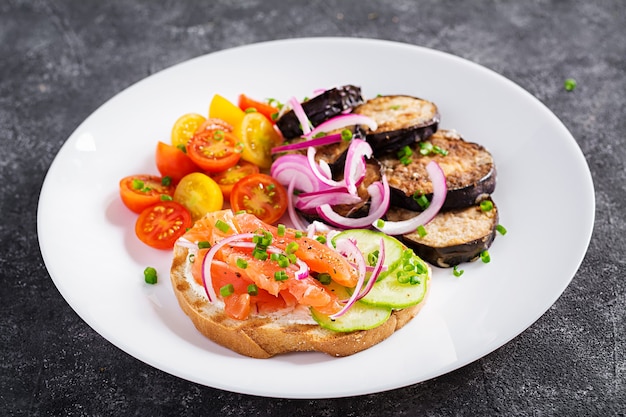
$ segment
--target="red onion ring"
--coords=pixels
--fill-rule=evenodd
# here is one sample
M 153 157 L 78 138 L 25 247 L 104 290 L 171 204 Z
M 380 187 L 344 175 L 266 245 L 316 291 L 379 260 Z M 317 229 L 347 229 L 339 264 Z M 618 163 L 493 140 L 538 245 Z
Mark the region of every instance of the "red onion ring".
M 357 191 L 357 187 L 364 178 L 366 166 L 364 157 L 370 158 L 373 152 L 371 146 L 366 141 L 359 139 L 353 139 L 347 152 L 344 168 L 344 179 L 349 193 L 356 195 Z
M 288 183 L 287 195 L 288 199 L 288 214 L 291 221 L 293 225 L 296 229 L 302 230 L 306 230 L 307 226 L 295 210 L 294 195 L 295 186 L 297 181 L 294 177 L 294 179 Z
M 359 277 L 353 293 L 343 307 L 336 313 L 329 316 L 332 320 L 334 320 L 346 313 L 354 304 L 357 300 L 363 286 L 366 274 L 366 264 L 363 255 L 353 241 L 349 239 L 340 239 L 336 241 L 337 251 L 349 258 L 353 258 L 356 263 L 359 274 Z
M 308 118 L 300 102 L 293 96 L 288 102 L 294 112 L 294 113 L 301 125 L 302 130 L 304 135 L 308 135 L 311 131 L 311 123 Z
M 308 138 L 313 137 L 322 132 L 329 132 L 349 126 L 360 125 L 366 125 L 372 130 L 377 130 L 377 123 L 369 117 L 358 114 L 350 113 L 348 114 L 341 114 L 325 121 L 309 132 L 303 134 Z
M 377 226 L 377 221 L 373 221 L 372 225 L 379 230 L 389 235 L 399 235 L 414 232 L 420 225 L 424 225 L 431 221 L 437 214 L 445 201 L 447 190 L 446 178 L 442 169 L 435 161 L 430 161 L 426 167 L 426 169 L 433 186 L 433 196 L 428 208 L 416 216 L 410 219 L 395 222 L 389 221 L 385 221 L 382 227 Z
M 315 139 L 306 140 L 299 142 L 286 145 L 277 146 L 271 149 L 271 153 L 276 153 L 299 150 L 307 148 L 311 146 L 323 146 L 336 143 L 343 141 L 342 140 L 341 134 L 333 134 Z
M 389 207 L 390 199 L 390 189 L 386 177 L 383 176 L 382 181 L 378 181 L 371 184 L 367 189 L 370 196 L 370 211 L 367 216 L 359 218 L 351 218 L 342 216 L 335 212 L 329 204 L 323 204 L 316 209 L 319 216 L 329 223 L 336 227 L 343 228 L 364 228 L 370 226 L 384 215 Z

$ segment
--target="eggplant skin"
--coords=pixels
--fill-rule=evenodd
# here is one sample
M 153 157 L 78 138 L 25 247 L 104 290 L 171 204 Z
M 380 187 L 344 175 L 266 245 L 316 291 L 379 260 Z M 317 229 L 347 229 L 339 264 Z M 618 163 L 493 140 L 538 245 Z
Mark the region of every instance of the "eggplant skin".
M 493 204 L 493 208 L 489 211 L 482 211 L 479 204 L 469 207 L 441 212 L 430 222 L 424 225 L 427 234 L 422 237 L 416 232 L 399 236 L 399 240 L 412 249 L 417 255 L 430 264 L 444 268 L 452 267 L 461 263 L 474 261 L 479 258 L 481 253 L 489 248 L 496 237 L 499 218 L 497 206 L 490 200 Z M 419 213 L 401 209 L 391 209 L 387 214 L 387 220 L 399 220 L 412 217 Z
M 431 144 L 447 151 L 445 156 L 434 153 L 427 155 L 420 155 L 420 143 L 410 146 L 413 152 L 409 163 L 405 164 L 399 160 L 395 154 L 377 157 L 389 182 L 391 194 L 391 205 L 415 211 L 422 210 L 413 196 L 424 194 L 430 200 L 432 196 L 432 184 L 429 179 L 426 170 L 426 165 L 431 161 L 437 162 L 444 171 L 448 190 L 442 210 L 471 206 L 489 197 L 495 189 L 497 174 L 494 159 L 488 150 L 481 145 L 463 140 L 456 131 L 439 130 L 427 140 Z
M 437 106 L 431 102 L 420 98 L 404 95 L 389 95 L 372 98 L 354 109 L 354 113 L 360 114 L 372 118 L 378 125 L 376 130 L 366 132 L 366 139 L 370 144 L 376 157 L 388 153 L 394 153 L 403 147 L 428 138 L 439 128 L 440 116 Z
M 352 85 L 346 85 L 328 90 L 312 98 L 301 103 L 304 111 L 314 127 L 331 118 L 351 110 L 364 102 L 360 87 Z M 292 139 L 303 135 L 300 123 L 293 110 L 290 110 L 276 120 L 276 125 L 285 139 Z

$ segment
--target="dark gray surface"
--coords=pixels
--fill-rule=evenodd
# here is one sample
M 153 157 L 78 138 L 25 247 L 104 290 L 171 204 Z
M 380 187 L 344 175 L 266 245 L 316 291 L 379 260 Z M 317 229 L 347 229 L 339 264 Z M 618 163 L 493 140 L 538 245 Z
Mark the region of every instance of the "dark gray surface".
M 551 416 L 626 415 L 626 215 L 626 117 L 626 4 L 622 1 L 543 1 L 521 2 L 483 1 L 310 1 L 289 5 L 281 0 L 208 2 L 96 1 L 8 1 L 0 2 L 0 292 L 0 415 L 102 416 L 107 415 L 165 416 L 226 415 L 396 416 L 403 415 L 518 415 Z M 388 392 L 352 398 L 308 401 L 269 399 L 220 391 L 191 383 L 148 366 L 122 352 L 88 327 L 65 302 L 49 277 L 39 252 L 36 228 L 37 199 L 47 170 L 64 141 L 89 114 L 118 92 L 150 74 L 193 57 L 234 46 L 260 41 L 307 36 L 349 36 L 396 40 L 450 52 L 493 69 L 516 82 L 546 104 L 570 130 L 586 156 L 596 186 L 596 220 L 590 248 L 574 280 L 554 306 L 525 332 L 498 350 L 458 370 L 426 382 Z M 567 93 L 562 84 L 568 76 L 578 79 L 577 90 Z M 568 207 L 549 207 L 547 213 Z

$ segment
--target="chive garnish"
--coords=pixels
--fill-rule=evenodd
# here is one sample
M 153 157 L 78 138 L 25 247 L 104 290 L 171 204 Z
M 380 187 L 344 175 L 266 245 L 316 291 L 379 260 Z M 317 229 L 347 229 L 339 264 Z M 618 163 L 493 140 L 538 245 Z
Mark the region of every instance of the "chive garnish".
M 144 278 L 145 282 L 152 285 L 157 283 L 157 272 L 155 268 L 153 267 L 146 267 L 144 270 Z

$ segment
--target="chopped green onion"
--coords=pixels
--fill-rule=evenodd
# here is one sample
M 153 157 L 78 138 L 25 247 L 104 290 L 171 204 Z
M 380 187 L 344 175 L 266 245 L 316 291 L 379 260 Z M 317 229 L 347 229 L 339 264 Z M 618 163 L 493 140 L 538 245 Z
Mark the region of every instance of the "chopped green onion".
M 177 145 L 177 148 L 181 151 L 186 154 L 187 152 L 186 146 L 184 144 L 181 144 Z
M 399 283 L 404 284 L 409 283 L 410 281 L 410 273 L 404 272 L 405 271 L 401 271 L 396 274 L 397 280 Z
M 157 283 L 157 272 L 155 268 L 153 267 L 146 267 L 144 270 L 144 278 L 145 282 L 152 285 Z
M 230 229 L 230 225 L 220 219 L 218 219 L 215 224 L 215 225 L 221 232 L 225 233 L 229 231 Z
M 487 250 L 485 250 L 480 253 L 480 257 L 483 263 L 489 263 L 491 259 L 490 260 L 490 256 Z
M 420 191 L 413 193 L 413 198 L 422 209 L 424 210 L 429 207 L 430 203 L 430 202 L 424 194 L 418 194 L 419 192 Z
M 281 237 L 285 235 L 286 230 L 286 226 L 283 224 L 279 224 L 277 228 L 277 235 Z
M 291 254 L 295 253 L 298 249 L 299 247 L 298 243 L 294 242 L 290 242 L 287 246 L 285 251 L 286 251 L 287 254 Z
M 413 153 L 412 149 L 407 145 L 406 145 L 397 152 L 398 159 L 406 156 L 411 156 Z
M 399 105 L 394 105 L 390 106 L 390 109 L 393 110 L 397 110 L 401 109 L 401 106 Z
M 173 201 L 173 198 L 170 196 L 166 194 L 161 194 L 160 199 L 162 201 Z
M 252 296 L 257 296 L 258 294 L 258 289 L 257 285 L 253 284 L 249 284 L 247 287 L 247 293 Z
M 275 121 L 278 119 L 279 113 L 277 112 L 275 112 L 271 114 L 271 118 L 274 122 Z
M 288 279 L 288 274 L 287 276 L 286 272 L 281 270 L 282 271 L 276 271 L 274 274 L 274 279 L 277 281 L 283 281 Z
M 484 200 L 480 202 L 480 207 L 481 211 L 486 212 L 490 211 L 493 209 L 493 205 L 492 201 L 488 200 Z
M 569 78 L 564 81 L 564 87 L 566 91 L 572 91 L 576 88 L 577 84 L 576 80 L 572 78 Z
M 301 231 L 296 231 L 295 234 L 295 238 L 301 238 L 303 236 L 303 232 Z
M 464 270 L 462 270 L 458 269 L 458 265 L 455 265 L 453 268 L 453 273 L 455 277 L 459 277 L 464 274 Z
M 190 253 L 188 259 L 190 263 L 194 263 L 195 261 L 195 256 L 196 258 L 195 254 L 191 253 L 191 255 Z
M 405 166 L 410 164 L 412 160 L 411 157 L 412 156 L 404 156 L 400 158 L 400 162 Z
M 287 268 L 290 264 L 290 261 L 288 257 L 284 255 L 280 255 L 277 261 L 278 261 L 279 266 L 283 268 Z
M 375 266 L 378 260 L 379 254 L 379 250 L 376 250 L 369 253 L 368 253 L 367 257 L 367 261 L 370 266 Z
M 197 244 L 197 245 L 199 249 L 203 249 L 210 248 L 211 246 L 210 242 L 206 241 L 199 241 Z
M 169 176 L 164 176 L 161 181 L 161 184 L 164 186 L 170 186 L 172 183 L 172 178 Z
M 318 236 L 317 235 L 316 240 L 319 242 L 323 244 L 324 244 L 328 241 L 327 240 L 325 236 Z
M 421 225 L 417 227 L 416 231 L 420 237 L 421 238 L 425 237 L 427 234 L 427 232 L 424 226 L 422 225 Z
M 230 284 L 225 285 L 220 288 L 220 294 L 222 297 L 226 297 L 232 295 L 234 292 L 234 287 L 232 283 L 228 283 Z
M 270 256 L 270 260 L 274 261 L 278 261 L 280 258 L 280 254 L 278 253 L 272 253 Z
M 132 188 L 136 190 L 142 190 L 144 187 L 144 182 L 141 180 L 137 179 L 133 179 L 132 182 Z
M 253 107 L 250 107 L 245 110 L 246 115 L 248 113 L 253 113 L 257 112 L 257 109 Z
M 245 259 L 239 258 L 237 258 L 236 263 L 237 267 L 241 269 L 246 269 L 248 265 L 248 263 Z
M 330 274 L 326 273 L 321 273 L 317 275 L 317 278 L 320 283 L 324 285 L 327 285 L 331 283 L 331 278 Z
M 419 284 L 421 283 L 421 279 L 420 279 L 419 275 L 411 275 L 410 278 L 410 284 L 415 285 Z
M 217 141 L 221 141 L 224 137 L 224 131 L 222 130 L 215 130 L 213 134 L 213 139 Z
M 353 132 L 349 129 L 343 129 L 341 132 L 341 139 L 344 141 L 350 141 L 353 137 Z
M 287 255 L 286 255 L 288 260 L 293 264 L 297 263 L 297 257 L 293 254 L 289 254 Z
M 507 229 L 503 226 L 499 224 L 496 226 L 496 230 L 502 235 L 505 235 L 507 233 Z
M 433 144 L 427 141 L 425 142 L 421 142 L 419 143 L 420 147 L 420 154 L 425 155 L 427 155 L 431 153 L 433 148 Z
M 440 148 L 440 147 L 435 145 L 434 147 L 433 145 L 433 152 L 438 154 L 444 156 L 448 155 L 448 151 L 444 149 Z
M 380 219 L 378 219 L 376 223 L 377 227 L 381 228 L 383 227 L 385 223 L 384 220 Z
M 263 261 L 267 260 L 269 255 L 268 254 L 266 250 L 264 249 L 255 248 L 252 253 L 254 258 L 259 260 Z

